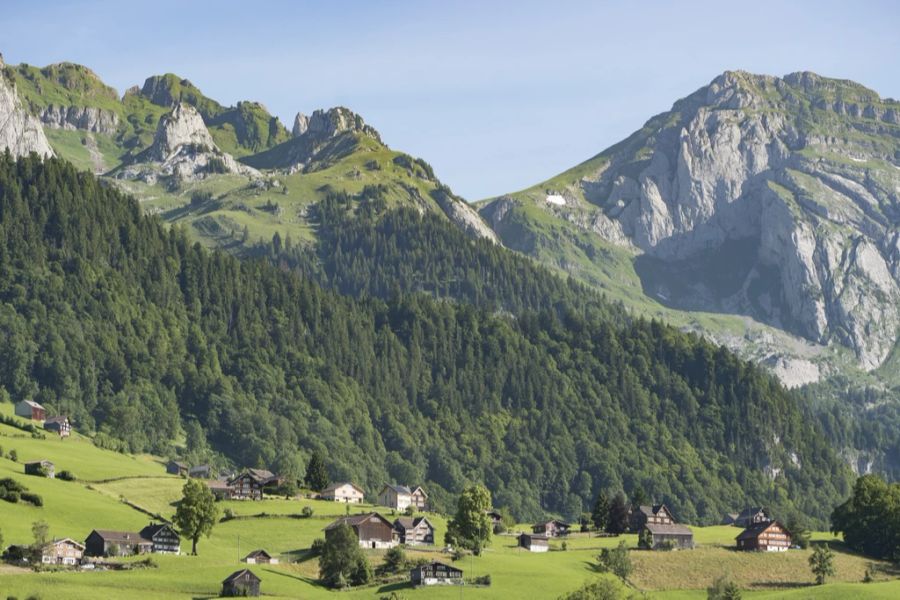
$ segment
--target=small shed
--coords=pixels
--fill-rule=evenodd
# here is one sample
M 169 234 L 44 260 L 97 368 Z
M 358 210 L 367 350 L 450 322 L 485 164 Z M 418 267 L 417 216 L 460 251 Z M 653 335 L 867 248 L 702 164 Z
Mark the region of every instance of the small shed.
M 458 585 L 463 584 L 463 571 L 455 567 L 439 562 L 436 561 L 417 566 L 410 571 L 410 581 L 413 586 L 444 585 Z
M 651 549 L 690 549 L 694 547 L 693 536 L 691 529 L 686 526 L 678 524 L 662 524 L 646 523 L 638 536 L 641 547 Z
M 549 549 L 549 539 L 546 535 L 522 533 L 518 538 L 518 546 L 526 549 L 532 552 L 547 552 Z
M 32 461 L 24 463 L 24 472 L 29 475 L 44 476 L 50 478 L 55 478 L 55 466 L 51 461 L 44 459 L 45 460 Z
M 42 421 L 46 419 L 46 412 L 44 407 L 38 403 L 30 400 L 22 400 L 15 405 L 15 415 L 28 419 Z
M 243 569 L 230 574 L 222 583 L 222 589 L 221 596 L 226 597 L 238 597 L 259 596 L 261 579 L 248 569 Z
M 166 468 L 166 472 L 170 474 L 179 475 L 187 475 L 188 471 L 188 465 L 180 461 L 172 460 L 167 463 Z
M 272 557 L 269 553 L 262 549 L 257 549 L 248 554 L 242 561 L 248 564 L 278 564 L 280 559 Z

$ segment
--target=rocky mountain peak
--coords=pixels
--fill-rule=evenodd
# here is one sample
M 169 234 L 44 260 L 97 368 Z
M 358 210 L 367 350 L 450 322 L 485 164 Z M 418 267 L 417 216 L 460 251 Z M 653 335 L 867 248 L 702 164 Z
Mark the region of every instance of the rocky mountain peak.
M 14 80 L 4 71 L 0 76 L 0 150 L 9 149 L 13 156 L 22 156 L 34 152 L 45 157 L 53 156 L 54 153 L 46 137 L 39 121 L 25 110 L 19 98 Z M 0 71 L 5 66 L 0 58 Z
M 152 146 L 150 148 L 150 155 L 157 160 L 164 161 L 174 153 L 178 152 L 180 148 L 187 145 L 198 148 L 204 148 L 208 150 L 216 149 L 216 146 L 199 112 L 193 107 L 185 103 L 179 102 L 174 107 L 172 112 L 160 118 Z
M 140 93 L 150 101 L 160 106 L 173 106 L 176 101 L 180 99 L 180 94 L 176 94 L 175 91 L 178 87 L 194 87 L 192 83 L 186 79 L 182 79 L 173 74 L 167 74 L 148 77 L 141 88 Z
M 323 141 L 349 131 L 362 134 L 381 142 L 380 134 L 372 127 L 366 124 L 361 116 L 344 107 L 334 107 L 326 110 L 318 109 L 309 116 L 299 113 L 295 116 L 293 135 L 297 137 L 304 135 Z

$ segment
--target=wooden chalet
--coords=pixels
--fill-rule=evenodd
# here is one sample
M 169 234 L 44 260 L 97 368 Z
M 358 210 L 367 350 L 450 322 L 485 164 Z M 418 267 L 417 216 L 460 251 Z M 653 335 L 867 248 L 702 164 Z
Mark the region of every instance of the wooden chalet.
M 321 493 L 322 499 L 338 502 L 353 503 L 362 503 L 364 498 L 364 490 L 359 486 L 350 482 L 338 482 L 329 484 Z
M 260 595 L 260 587 L 261 579 L 248 569 L 243 569 L 230 574 L 222 583 L 221 597 L 255 597 Z
M 779 521 L 755 522 L 736 537 L 737 549 L 743 551 L 758 551 L 777 552 L 786 551 L 790 548 L 792 541 L 791 535 Z
M 485 512 L 490 519 L 492 527 L 496 530 L 498 526 L 502 525 L 502 520 L 503 520 L 502 516 L 498 511 L 494 510 L 490 510 Z
M 568 535 L 570 527 L 570 524 L 560 520 L 554 519 L 539 523 L 532 526 L 532 533 L 540 535 L 545 535 L 548 537 L 558 537 Z
M 357 537 L 360 547 L 373 549 L 380 548 L 390 548 L 396 546 L 399 541 L 399 535 L 395 530 L 392 523 L 378 513 L 372 512 L 363 514 L 343 517 L 329 524 L 325 529 L 325 535 L 326 541 L 342 525 L 347 525 L 353 530 Z
M 658 505 L 641 505 L 631 510 L 629 517 L 629 529 L 633 532 L 640 532 L 646 524 L 651 524 L 665 525 L 677 523 L 671 512 L 664 504 Z
M 393 526 L 398 535 L 399 543 L 409 545 L 434 545 L 434 527 L 426 517 L 400 517 L 394 521 Z
M 685 525 L 670 523 L 662 524 L 648 523 L 643 526 L 639 535 L 639 539 L 642 547 L 649 549 L 692 549 L 694 546 L 692 530 Z
M 279 559 L 271 556 L 269 553 L 262 549 L 257 549 L 248 554 L 242 561 L 248 564 L 279 564 Z
M 179 533 L 169 524 L 165 523 L 158 524 L 152 522 L 140 531 L 138 535 L 152 543 L 150 551 L 154 553 L 164 553 L 179 554 L 181 541 Z
M 55 466 L 51 461 L 44 459 L 45 460 L 31 461 L 24 463 L 24 472 L 29 475 L 44 476 L 48 478 L 55 478 Z
M 211 480 L 206 482 L 207 486 L 218 500 L 225 500 L 229 498 L 231 493 L 231 489 L 228 483 L 228 479 L 218 479 L 216 480 Z
M 270 471 L 262 469 L 247 469 L 236 476 L 228 480 L 227 484 L 229 489 L 228 499 L 239 500 L 262 500 L 264 488 L 277 482 L 278 478 Z
M 526 549 L 532 552 L 547 552 L 549 549 L 549 539 L 546 535 L 522 533 L 517 537 L 518 546 Z
M 97 557 L 114 556 L 127 556 L 152 552 L 153 546 L 152 540 L 144 539 L 139 533 L 105 530 L 93 530 L 85 540 L 85 555 Z
M 170 460 L 166 466 L 166 472 L 170 474 L 186 476 L 188 472 L 189 468 L 186 463 L 174 460 Z
M 65 416 L 54 416 L 46 419 L 43 424 L 43 428 L 47 431 L 55 432 L 61 437 L 69 437 L 71 433 L 71 425 L 69 419 Z
M 68 565 L 73 566 L 79 564 L 83 557 L 85 549 L 84 545 L 69 538 L 59 540 L 55 540 L 43 546 L 41 550 L 41 564 Z
M 745 528 L 757 523 L 764 523 L 772 520 L 766 510 L 762 507 L 750 507 L 740 512 L 734 521 L 734 525 L 736 526 Z
M 444 585 L 459 585 L 464 583 L 462 570 L 440 562 L 435 561 L 414 567 L 410 572 L 410 581 L 413 586 Z
M 46 412 L 44 407 L 36 402 L 29 400 L 22 400 L 15 405 L 15 415 L 21 417 L 32 420 L 43 421 L 46 419 Z
M 378 504 L 387 507 L 402 511 L 411 506 L 415 509 L 421 511 L 429 510 L 428 497 L 423 488 L 419 486 L 412 488 L 403 485 L 391 484 L 386 484 L 378 495 Z

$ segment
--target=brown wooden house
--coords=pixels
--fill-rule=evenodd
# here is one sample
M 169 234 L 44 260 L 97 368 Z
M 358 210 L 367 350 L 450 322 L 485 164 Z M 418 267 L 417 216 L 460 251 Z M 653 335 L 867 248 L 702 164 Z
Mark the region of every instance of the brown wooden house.
M 558 537 L 568 535 L 570 527 L 570 524 L 557 519 L 553 519 L 545 522 L 538 523 L 532 526 L 532 533 L 540 535 L 545 535 L 548 537 Z
M 671 512 L 664 504 L 658 505 L 642 505 L 637 507 L 632 510 L 629 516 L 629 529 L 633 532 L 639 532 L 648 524 L 667 525 L 676 523 L 676 522 Z
M 226 597 L 247 597 L 251 596 L 255 597 L 260 595 L 260 587 L 261 579 L 248 569 L 243 569 L 230 574 L 222 583 L 222 589 L 221 596 Z
M 455 567 L 439 562 L 435 561 L 414 567 L 410 572 L 410 581 L 413 586 L 442 585 L 450 584 L 455 585 L 463 584 L 463 571 Z
M 354 530 L 361 548 L 390 548 L 396 546 L 399 541 L 399 536 L 392 523 L 378 513 L 371 512 L 363 514 L 343 517 L 329 524 L 325 529 L 326 540 L 342 525 L 346 524 Z
M 786 551 L 790 548 L 792 541 L 791 535 L 785 527 L 778 521 L 770 521 L 752 524 L 736 537 L 738 551 Z
M 170 524 L 164 523 L 158 524 L 152 522 L 140 531 L 138 535 L 152 543 L 150 552 L 159 553 L 164 553 L 179 554 L 181 540 L 179 534 Z
M 69 437 L 71 433 L 71 425 L 69 419 L 65 416 L 54 416 L 46 419 L 43 424 L 43 428 L 47 431 L 55 432 L 61 437 Z
M 269 471 L 262 469 L 247 469 L 236 476 L 228 480 L 227 485 L 229 489 L 228 495 L 228 499 L 241 500 L 262 500 L 264 487 L 272 484 L 277 481 L 277 477 Z
M 141 537 L 140 533 L 104 530 L 93 530 L 85 540 L 85 554 L 96 557 L 111 556 L 126 556 L 151 552 L 153 548 L 153 541 Z
M 398 535 L 399 543 L 409 545 L 433 545 L 435 529 L 426 517 L 400 517 L 394 521 L 393 526 Z

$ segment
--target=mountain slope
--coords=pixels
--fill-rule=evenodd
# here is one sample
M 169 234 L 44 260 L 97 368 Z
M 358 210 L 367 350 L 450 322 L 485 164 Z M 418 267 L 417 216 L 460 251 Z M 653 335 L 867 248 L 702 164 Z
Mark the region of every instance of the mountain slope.
M 240 253 L 261 240 L 269 241 L 276 232 L 299 242 L 315 238 L 315 226 L 306 219 L 306 210 L 330 189 L 356 194 L 369 185 L 388 187 L 390 202 L 444 215 L 468 234 L 496 241 L 496 236 L 471 207 L 440 183 L 427 163 L 386 147 L 377 132 L 358 115 L 343 107 L 314 111 L 310 117 L 298 113 L 291 133 L 258 102 L 243 101 L 228 107 L 203 94 L 192 82 L 171 73 L 147 78 L 142 86 L 130 88 L 121 98 L 86 66 L 61 63 L 42 68 L 24 65 L 2 67 L 8 81 L 15 84 L 21 107 L 33 117 L 0 123 L 0 134 L 17 139 L 28 122 L 33 135 L 46 135 L 45 147 L 79 167 L 109 177 L 113 183 L 140 198 L 147 211 L 160 213 L 171 222 L 189 226 L 193 236 L 209 246 L 223 246 Z M 174 129 L 180 130 L 183 143 L 160 143 L 160 135 L 170 137 Z
M 562 300 L 553 310 L 523 311 L 514 317 L 412 293 L 386 303 L 335 295 L 302 278 L 259 261 L 244 261 L 191 244 L 184 234 L 140 213 L 139 204 L 60 160 L 0 159 L 0 377 L 2 396 L 35 398 L 53 411 L 69 413 L 80 432 L 96 431 L 134 451 L 168 453 L 183 424 L 197 420 L 215 447 L 238 464 L 296 470 L 314 448 L 327 455 L 332 477 L 357 481 L 370 488 L 386 480 L 423 481 L 436 500 L 445 503 L 469 481 L 483 481 L 493 490 L 495 501 L 521 518 L 536 518 L 549 511 L 575 517 L 601 489 L 641 489 L 672 506 L 685 521 L 713 522 L 724 510 L 759 501 L 788 514 L 797 510 L 822 520 L 848 489 L 849 473 L 794 396 L 761 370 L 700 339 L 655 322 L 636 321 L 588 292 L 579 307 Z M 529 262 L 521 261 L 521 285 L 527 285 Z M 498 250 L 481 241 L 484 252 Z
M 583 164 L 533 188 L 482 203 L 481 210 L 505 244 L 610 289 L 643 310 L 663 314 L 707 332 L 750 356 L 802 373 L 798 383 L 838 372 L 875 371 L 891 357 L 900 323 L 900 253 L 897 249 L 898 195 L 900 188 L 900 104 L 854 83 L 801 72 L 780 78 L 730 71 L 647 122 L 641 130 Z

